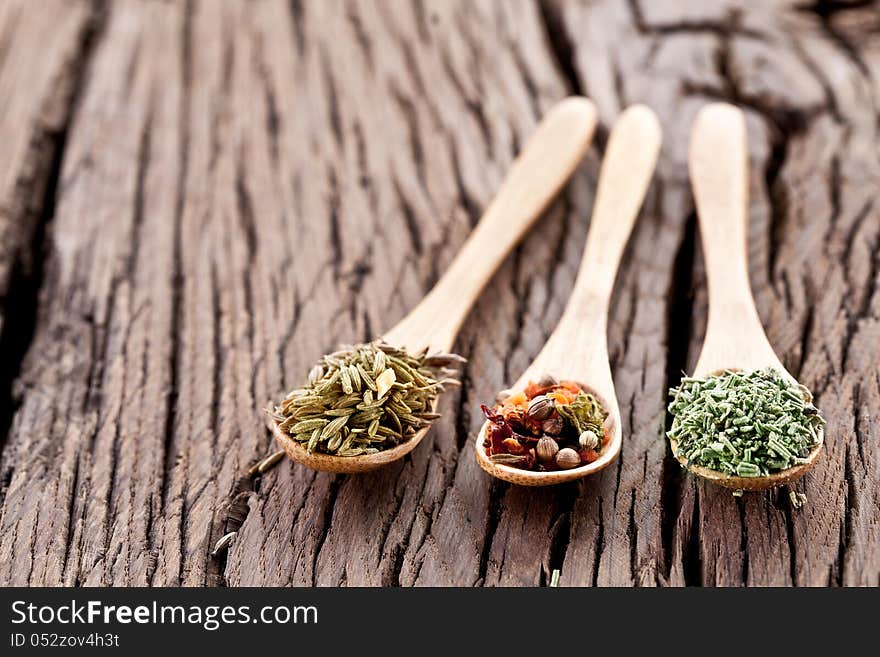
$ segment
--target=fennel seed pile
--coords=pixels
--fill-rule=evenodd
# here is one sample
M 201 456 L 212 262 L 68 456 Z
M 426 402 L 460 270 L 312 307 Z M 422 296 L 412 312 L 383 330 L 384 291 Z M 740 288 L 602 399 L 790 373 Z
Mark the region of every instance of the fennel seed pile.
M 281 430 L 287 433 L 310 453 L 320 453 L 347 457 L 374 453 L 391 448 L 409 439 L 420 429 L 430 426 L 439 415 L 433 412 L 434 403 L 446 385 L 458 385 L 452 366 L 462 363 L 465 359 L 453 354 L 409 354 L 404 350 L 377 342 L 347 346 L 322 358 L 309 373 L 308 384 L 289 393 L 271 415 Z
M 672 400 L 668 408 L 674 419 L 667 437 L 677 443 L 678 456 L 687 458 L 687 462 L 730 475 L 745 477 L 765 476 L 805 462 L 805 458 L 820 441 L 825 422 L 812 402 L 812 395 L 806 387 L 792 384 L 776 371 L 770 368 L 747 372 L 728 371 L 705 379 L 683 378 L 679 387 L 669 390 Z

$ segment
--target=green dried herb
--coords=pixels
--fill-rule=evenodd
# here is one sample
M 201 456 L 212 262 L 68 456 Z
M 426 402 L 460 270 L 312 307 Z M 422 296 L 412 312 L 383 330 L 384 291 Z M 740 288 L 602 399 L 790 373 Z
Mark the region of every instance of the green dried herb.
M 309 451 L 342 456 L 354 456 L 374 453 L 391 448 L 410 438 L 420 429 L 430 426 L 438 416 L 433 410 L 435 401 L 446 385 L 459 385 L 450 367 L 465 361 L 455 354 L 412 354 L 379 341 L 345 347 L 324 357 L 310 371 L 307 385 L 291 392 L 271 415 L 279 427 Z
M 676 443 L 678 455 L 685 458 L 687 462 L 730 475 L 745 477 L 765 476 L 805 462 L 807 455 L 820 442 L 825 422 L 812 402 L 812 395 L 804 386 L 792 384 L 775 370 L 769 369 L 752 371 L 729 371 L 705 379 L 683 378 L 679 387 L 669 390 L 672 400 L 668 408 L 674 419 L 667 437 Z
M 569 423 L 573 425 L 578 435 L 586 431 L 591 431 L 597 436 L 604 435 L 603 423 L 608 414 L 597 399 L 591 394 L 579 390 L 573 401 L 568 405 L 556 403 L 555 407 L 560 416 Z

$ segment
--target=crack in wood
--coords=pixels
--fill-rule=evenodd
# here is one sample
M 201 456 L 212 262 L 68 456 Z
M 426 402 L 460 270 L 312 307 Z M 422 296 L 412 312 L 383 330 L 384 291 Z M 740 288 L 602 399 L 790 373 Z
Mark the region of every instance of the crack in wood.
M 414 166 L 418 180 L 423 188 L 427 189 L 424 153 L 420 135 L 418 111 L 413 101 L 409 97 L 392 83 L 391 88 L 391 96 L 399 107 L 400 114 L 407 129 L 408 135 L 407 141 L 409 145 Z
M 599 584 L 599 579 L 601 560 L 601 556 L 605 543 L 604 509 L 603 508 L 604 499 L 599 497 L 597 517 L 598 525 L 593 553 L 593 565 L 591 581 L 591 585 L 596 588 Z
M 178 113 L 178 129 L 180 133 L 179 152 L 180 170 L 174 207 L 174 219 L 172 242 L 171 299 L 171 324 L 169 332 L 170 345 L 168 366 L 170 374 L 170 381 L 163 424 L 163 438 L 162 442 L 164 466 L 158 493 L 159 503 L 158 515 L 168 520 L 166 513 L 171 477 L 180 461 L 175 438 L 178 424 L 178 401 L 181 382 L 182 342 L 180 337 L 183 324 L 184 278 L 183 249 L 183 221 L 190 160 L 190 136 L 188 126 L 191 109 L 191 91 L 193 75 L 193 27 L 194 9 L 192 0 L 186 1 L 179 37 L 180 60 L 183 86 Z M 156 584 L 155 577 L 158 571 L 159 553 L 162 541 L 168 533 L 157 525 L 151 525 L 149 552 L 156 555 L 145 572 L 146 580 L 152 585 Z M 177 520 L 177 530 L 182 537 L 184 530 L 184 521 L 182 513 Z M 176 579 L 180 581 L 181 574 L 179 570 Z
M 865 8 L 873 8 L 874 2 L 870 0 L 853 0 L 846 2 L 840 2 L 832 0 L 817 0 L 810 5 L 802 5 L 796 8 L 801 11 L 815 14 L 822 28 L 834 44 L 838 47 L 865 78 L 871 79 L 872 75 L 869 66 L 862 57 L 859 51 L 845 34 L 838 29 L 834 20 L 835 16 L 842 13 Z
M 773 282 L 778 253 L 783 240 L 789 229 L 789 219 L 791 215 L 789 204 L 788 191 L 785 185 L 778 183 L 788 155 L 788 146 L 790 135 L 777 133 L 771 145 L 770 152 L 764 171 L 764 182 L 768 198 L 770 202 L 769 240 L 767 261 L 768 265 L 767 278 Z
M 496 534 L 502 512 L 502 503 L 509 487 L 507 483 L 493 478 L 489 485 L 489 493 L 485 526 L 485 530 L 481 540 L 482 546 L 476 580 L 470 584 L 475 586 L 483 584 L 486 580 L 489 566 L 493 540 Z
M 541 586 L 549 585 L 554 571 L 559 569 L 561 577 L 571 536 L 571 517 L 574 510 L 575 503 L 579 495 L 579 485 L 575 482 L 561 486 L 557 494 L 559 501 L 558 509 L 555 517 L 551 523 L 549 531 L 551 540 L 546 559 L 546 565 L 541 574 L 540 581 Z
M 423 254 L 423 245 L 421 232 L 417 218 L 416 212 L 411 203 L 407 198 L 402 188 L 399 180 L 396 176 L 392 176 L 393 184 L 393 188 L 397 199 L 398 205 L 408 237 L 416 258 Z
M 627 0 L 632 15 L 634 24 L 639 32 L 643 34 L 658 36 L 664 36 L 686 34 L 697 35 L 709 33 L 725 38 L 730 34 L 760 40 L 767 37 L 762 32 L 745 27 L 739 24 L 738 15 L 735 10 L 729 12 L 724 20 L 687 20 L 653 23 L 646 21 L 639 0 Z
M 259 34 L 253 34 L 254 46 L 253 67 L 263 87 L 265 109 L 265 121 L 266 131 L 269 138 L 269 149 L 271 160 L 276 171 L 279 165 L 279 145 L 278 141 L 282 126 L 282 120 L 279 113 L 275 90 L 272 83 L 271 74 L 265 58 L 263 37 Z
M 575 61 L 575 49 L 573 41 L 567 30 L 562 14 L 562 8 L 553 0 L 538 0 L 537 5 L 540 17 L 544 26 L 547 48 L 565 83 L 570 94 L 585 95 L 585 91 L 581 81 Z
M 666 350 L 667 356 L 664 392 L 677 386 L 687 368 L 688 350 L 692 335 L 693 294 L 692 290 L 697 228 L 696 214 L 692 211 L 686 221 L 683 235 L 674 262 L 666 326 Z M 662 489 L 661 510 L 662 544 L 665 562 L 665 577 L 669 577 L 671 573 L 675 522 L 682 510 L 682 488 L 686 475 L 672 454 L 664 435 L 665 454 L 661 474 Z M 672 423 L 672 417 L 664 407 L 664 431 L 668 431 Z
M 307 45 L 305 27 L 305 10 L 303 0 L 289 0 L 289 11 L 295 45 L 299 55 L 303 56 L 306 50 Z
M 479 128 L 479 130 L 486 153 L 486 157 L 490 160 L 494 159 L 494 141 L 490 127 L 481 105 L 465 88 L 448 54 L 444 52 L 442 56 L 442 63 L 445 73 L 467 111 Z
M 362 18 L 354 6 L 350 6 L 346 13 L 350 25 L 365 62 L 369 71 L 374 71 L 375 67 L 373 56 L 373 49 L 370 37 L 364 25 Z
M 320 534 L 315 547 L 312 565 L 312 586 L 317 586 L 318 570 L 318 562 L 320 558 L 322 549 L 326 542 L 332 528 L 332 521 L 335 507 L 338 496 L 343 483 L 347 479 L 347 475 L 338 474 L 340 475 L 324 475 L 330 477 L 330 483 L 326 497 L 327 497 L 323 512 L 322 525 L 320 529 Z
M 322 51 L 322 57 L 321 57 L 326 99 L 326 103 L 329 119 L 329 125 L 333 136 L 340 150 L 344 150 L 345 146 L 345 137 L 341 119 L 338 95 L 336 88 L 332 67 L 330 63 L 331 59 L 329 55 L 326 51 Z

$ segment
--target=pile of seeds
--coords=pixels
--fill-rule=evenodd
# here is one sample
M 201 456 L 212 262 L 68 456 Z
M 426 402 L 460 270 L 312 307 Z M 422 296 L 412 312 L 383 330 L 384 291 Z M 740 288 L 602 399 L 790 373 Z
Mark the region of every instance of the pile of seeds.
M 594 395 L 585 392 L 577 382 L 567 381 L 559 382 L 550 375 L 545 375 L 537 382 L 530 382 L 523 391 L 515 393 L 504 392 L 499 395 L 499 405 L 494 409 L 482 404 L 481 409 L 489 421 L 484 442 L 487 455 L 492 462 L 535 471 L 553 471 L 570 469 L 596 461 L 608 439 L 605 423 L 607 413 Z
M 678 455 L 693 464 L 731 475 L 746 477 L 764 476 L 804 463 L 809 453 L 821 440 L 824 422 L 818 410 L 812 403 L 812 395 L 804 386 L 793 384 L 772 369 L 745 372 L 729 371 L 705 379 L 683 378 L 680 387 L 669 390 L 672 400 L 668 408 L 674 419 L 667 438 L 675 442 Z
M 439 415 L 433 412 L 434 403 L 446 385 L 458 385 L 451 367 L 465 361 L 455 354 L 436 354 L 428 356 L 426 352 L 414 355 L 381 342 L 373 342 L 343 348 L 322 358 L 311 370 L 307 386 L 291 391 L 271 415 L 281 430 L 289 434 L 310 453 L 316 452 L 346 457 L 374 453 L 391 448 L 411 438 L 419 429 L 430 426 Z

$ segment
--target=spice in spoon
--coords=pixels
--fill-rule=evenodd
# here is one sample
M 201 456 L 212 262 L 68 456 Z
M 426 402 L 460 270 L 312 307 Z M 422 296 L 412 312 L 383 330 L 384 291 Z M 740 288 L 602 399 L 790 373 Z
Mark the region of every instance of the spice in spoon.
M 482 404 L 481 408 L 488 421 L 484 447 L 489 458 L 492 462 L 534 471 L 553 471 L 570 469 L 596 461 L 608 440 L 605 422 L 608 415 L 595 396 L 583 390 L 579 384 L 569 381 L 557 382 L 553 377 L 545 375 L 537 382 L 530 382 L 521 393 L 500 393 L 495 409 Z
M 792 383 L 775 370 L 769 368 L 755 371 L 726 371 L 718 375 L 700 379 L 684 377 L 679 387 L 669 390 L 672 400 L 669 407 L 673 422 L 667 437 L 676 443 L 677 454 L 690 464 L 697 465 L 722 473 L 742 477 L 766 476 L 807 462 L 807 457 L 814 447 L 820 443 L 825 421 L 812 403 L 812 395 L 806 387 Z
M 291 391 L 271 415 L 281 430 L 287 433 L 310 453 L 320 453 L 346 457 L 377 453 L 409 440 L 419 430 L 430 426 L 439 415 L 434 412 L 435 401 L 446 385 L 458 385 L 452 367 L 465 361 L 456 354 L 412 354 L 379 341 L 345 347 L 324 357 L 311 369 L 307 385 Z

